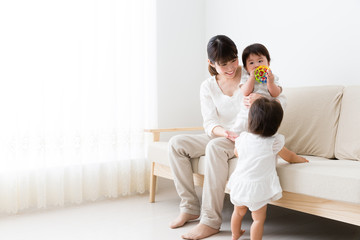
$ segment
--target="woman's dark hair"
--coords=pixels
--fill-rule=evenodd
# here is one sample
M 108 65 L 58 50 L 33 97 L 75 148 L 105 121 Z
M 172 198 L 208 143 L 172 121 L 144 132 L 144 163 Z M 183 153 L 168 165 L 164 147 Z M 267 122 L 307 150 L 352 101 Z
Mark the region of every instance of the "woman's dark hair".
M 212 37 L 209 41 L 207 46 L 207 50 L 208 58 L 212 64 L 219 63 L 225 63 L 234 59 L 238 58 L 238 53 L 237 48 L 234 42 L 228 37 L 224 35 L 219 35 Z M 209 64 L 208 69 L 211 75 L 213 76 L 218 74 L 215 68 L 213 67 Z
M 264 137 L 268 137 L 274 135 L 277 131 L 281 123 L 283 116 L 283 110 L 279 102 L 274 99 L 270 100 L 264 97 L 263 97 L 256 100 L 251 106 L 249 111 L 248 124 L 248 128 L 249 132 L 260 135 Z
M 246 68 L 246 61 L 250 55 L 250 54 L 254 54 L 259 56 L 262 55 L 266 57 L 269 63 L 270 63 L 271 57 L 270 59 L 270 55 L 267 49 L 264 45 L 257 43 L 250 45 L 246 47 L 243 51 L 242 56 L 242 62 L 244 67 Z

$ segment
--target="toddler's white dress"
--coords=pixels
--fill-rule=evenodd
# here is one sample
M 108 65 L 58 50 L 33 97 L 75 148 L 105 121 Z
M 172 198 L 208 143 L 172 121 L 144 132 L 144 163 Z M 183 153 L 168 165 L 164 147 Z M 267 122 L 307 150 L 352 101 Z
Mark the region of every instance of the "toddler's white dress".
M 252 211 L 256 211 L 269 202 L 277 200 L 282 197 L 282 190 L 276 170 L 277 156 L 278 152 L 284 147 L 284 136 L 280 134 L 276 134 L 270 137 L 265 137 L 247 132 L 242 132 L 239 137 L 235 140 L 235 146 L 239 156 L 236 168 L 230 177 L 227 187 L 230 191 L 230 197 L 231 201 L 234 205 L 241 206 L 245 205 Z

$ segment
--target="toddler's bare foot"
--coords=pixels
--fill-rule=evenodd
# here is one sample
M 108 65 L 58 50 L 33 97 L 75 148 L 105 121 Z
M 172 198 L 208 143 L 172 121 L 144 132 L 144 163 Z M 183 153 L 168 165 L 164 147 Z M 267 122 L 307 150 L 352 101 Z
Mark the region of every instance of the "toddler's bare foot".
M 192 229 L 186 234 L 182 235 L 182 238 L 185 239 L 197 240 L 201 239 L 206 238 L 219 232 L 219 229 L 215 229 L 208 226 L 200 223 Z
M 238 240 L 245 232 L 246 231 L 242 229 L 241 228 L 240 233 L 239 235 L 232 234 L 232 240 Z
M 191 220 L 195 220 L 195 219 L 199 218 L 199 215 L 194 215 L 186 213 L 180 213 L 178 217 L 170 223 L 170 228 L 177 228 L 182 226 L 187 222 Z

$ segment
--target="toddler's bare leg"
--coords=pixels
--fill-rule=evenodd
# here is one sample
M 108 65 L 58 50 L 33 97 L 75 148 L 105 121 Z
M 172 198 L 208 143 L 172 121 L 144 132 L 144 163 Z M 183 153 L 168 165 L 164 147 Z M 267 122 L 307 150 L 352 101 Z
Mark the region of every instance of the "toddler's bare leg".
M 241 230 L 242 220 L 245 215 L 247 211 L 247 207 L 243 206 L 234 206 L 234 210 L 232 215 L 231 222 L 232 240 L 237 240 L 243 235 L 245 231 L 242 228 Z
M 251 240 L 261 240 L 263 235 L 264 222 L 265 222 L 266 217 L 267 205 L 265 205 L 265 206 L 256 211 L 253 211 L 252 214 L 253 222 L 251 226 L 251 229 L 250 234 Z

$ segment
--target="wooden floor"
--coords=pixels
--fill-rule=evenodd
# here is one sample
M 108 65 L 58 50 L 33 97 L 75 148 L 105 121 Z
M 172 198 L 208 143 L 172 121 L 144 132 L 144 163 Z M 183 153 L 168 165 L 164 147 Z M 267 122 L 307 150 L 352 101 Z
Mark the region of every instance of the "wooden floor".
M 148 193 L 141 195 L 75 206 L 44 211 L 29 212 L 11 216 L 0 216 L 0 240 L 83 240 L 137 240 L 141 239 L 152 240 L 172 240 L 181 239 L 181 235 L 188 231 L 198 223 L 198 221 L 191 222 L 179 229 L 172 229 L 168 227 L 169 222 L 177 216 L 179 200 L 171 180 L 159 179 L 159 185 L 157 191 L 155 203 L 148 203 Z M 265 224 L 264 240 L 360 240 L 360 227 L 319 217 L 314 216 L 275 206 L 270 205 L 268 209 L 267 220 Z M 223 222 L 220 233 L 207 239 L 211 240 L 231 240 L 230 219 L 233 207 L 227 196 L 223 212 Z M 252 217 L 248 213 L 244 220 L 243 228 L 247 231 L 241 239 L 250 240 L 249 231 Z M 202 195 L 200 187 L 197 194 Z

